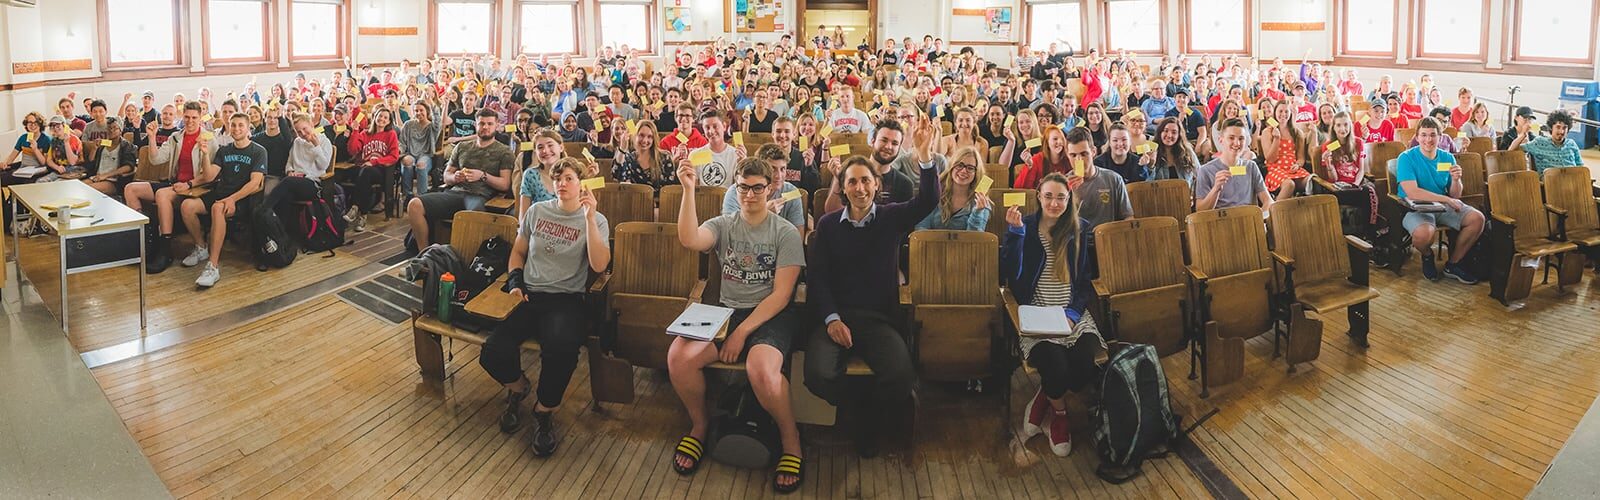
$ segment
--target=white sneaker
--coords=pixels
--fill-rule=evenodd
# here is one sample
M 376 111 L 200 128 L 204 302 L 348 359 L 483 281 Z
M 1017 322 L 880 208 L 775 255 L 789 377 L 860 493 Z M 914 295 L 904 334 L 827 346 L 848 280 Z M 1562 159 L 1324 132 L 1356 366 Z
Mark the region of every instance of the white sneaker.
M 220 270 L 215 266 L 208 263 L 196 281 L 196 285 L 204 288 L 208 288 L 214 286 L 220 278 Z
M 184 258 L 180 263 L 185 267 L 193 267 L 206 260 L 209 258 L 209 253 L 206 247 L 202 246 L 196 246 L 189 255 Z
M 350 232 L 364 232 L 366 228 L 366 214 L 358 214 L 353 220 L 349 221 L 349 228 Z
M 361 215 L 360 208 L 357 206 L 350 206 L 344 216 L 344 217 L 347 222 L 354 223 L 358 216 Z

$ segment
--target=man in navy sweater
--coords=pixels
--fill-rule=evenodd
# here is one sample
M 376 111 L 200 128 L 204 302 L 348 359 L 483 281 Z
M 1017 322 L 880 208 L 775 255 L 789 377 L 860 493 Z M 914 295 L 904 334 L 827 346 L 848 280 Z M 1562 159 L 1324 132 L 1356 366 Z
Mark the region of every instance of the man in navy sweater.
M 899 247 L 918 222 L 936 208 L 939 197 L 938 175 L 931 148 L 939 140 L 937 122 L 919 117 L 911 133 L 915 160 L 920 164 L 919 189 L 911 201 L 896 203 L 878 203 L 878 191 L 882 188 L 883 174 L 864 156 L 849 157 L 840 172 L 842 189 L 837 192 L 847 206 L 820 218 L 808 259 L 808 294 L 823 319 L 824 328 L 813 333 L 806 350 L 805 383 L 812 392 L 839 407 L 852 395 L 843 372 L 851 356 L 860 356 L 875 373 L 874 385 L 864 394 L 873 405 L 857 415 L 875 415 L 880 422 L 857 421 L 856 434 L 858 452 L 865 457 L 877 455 L 876 436 L 881 433 L 882 414 L 911 406 L 916 380 L 906 340 L 894 327 L 901 323 L 889 313 L 898 309 Z

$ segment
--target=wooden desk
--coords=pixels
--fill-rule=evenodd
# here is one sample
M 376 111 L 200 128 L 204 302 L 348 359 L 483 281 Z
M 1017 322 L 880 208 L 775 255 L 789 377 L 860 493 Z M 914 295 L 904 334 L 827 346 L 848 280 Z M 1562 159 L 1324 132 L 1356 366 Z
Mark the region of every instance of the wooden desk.
M 20 214 L 19 208 L 24 208 L 42 221 L 57 238 L 60 257 L 60 318 L 63 331 L 68 330 L 68 313 L 69 309 L 67 277 L 74 274 L 128 265 L 138 265 L 141 331 L 146 327 L 144 260 L 144 231 L 148 218 L 81 182 L 72 179 L 52 182 L 10 186 L 13 214 Z M 62 200 L 74 198 L 88 201 L 90 206 L 72 210 L 73 215 L 65 225 L 50 217 L 51 211 L 42 207 Z M 13 231 L 18 252 L 16 263 L 19 280 L 27 280 L 22 272 L 20 232 Z

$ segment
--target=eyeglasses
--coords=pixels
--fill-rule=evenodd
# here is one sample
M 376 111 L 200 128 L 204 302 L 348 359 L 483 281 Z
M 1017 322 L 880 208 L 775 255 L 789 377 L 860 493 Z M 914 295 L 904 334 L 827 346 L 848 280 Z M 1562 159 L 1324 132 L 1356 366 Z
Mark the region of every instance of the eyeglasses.
M 961 170 L 971 172 L 975 172 L 977 167 L 973 164 L 967 163 L 957 163 L 952 167 L 956 170 Z
M 1062 194 L 1040 194 L 1039 197 L 1041 201 L 1053 201 L 1057 202 L 1066 201 L 1070 198 L 1068 195 Z
M 740 194 L 751 194 L 764 192 L 767 188 L 769 184 L 758 184 L 754 185 L 738 184 L 735 186 Z

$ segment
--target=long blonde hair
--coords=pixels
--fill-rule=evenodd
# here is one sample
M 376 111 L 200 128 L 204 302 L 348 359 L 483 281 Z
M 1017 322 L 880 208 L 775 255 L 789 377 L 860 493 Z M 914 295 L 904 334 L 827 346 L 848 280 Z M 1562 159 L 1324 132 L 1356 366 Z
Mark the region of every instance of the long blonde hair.
M 948 157 L 949 162 L 948 166 L 940 176 L 941 189 L 940 194 L 940 223 L 950 220 L 956 212 L 967 206 L 976 195 L 975 191 L 978 183 L 985 177 L 984 159 L 975 147 L 967 146 L 958 149 Z M 973 156 L 975 172 L 972 182 L 968 187 L 967 198 L 963 200 L 954 200 L 954 194 L 956 183 L 953 173 L 958 160 L 969 155 Z

